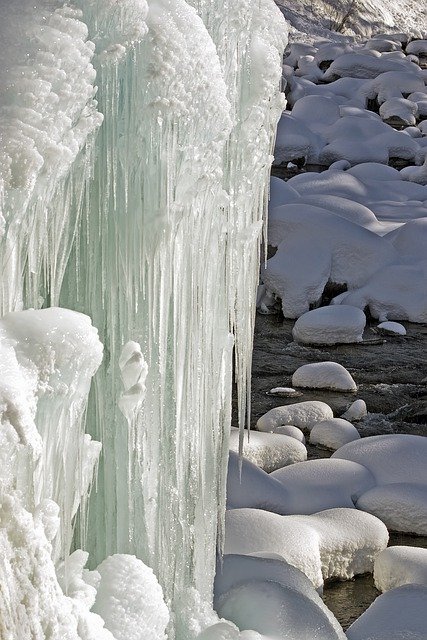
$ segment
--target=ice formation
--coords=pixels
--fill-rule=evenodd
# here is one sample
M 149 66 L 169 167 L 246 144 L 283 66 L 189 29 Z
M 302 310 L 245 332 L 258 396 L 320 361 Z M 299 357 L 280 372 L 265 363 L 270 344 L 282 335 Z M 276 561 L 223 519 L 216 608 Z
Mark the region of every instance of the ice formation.
M 259 253 L 275 127 L 284 103 L 280 92 L 281 56 L 286 40 L 285 24 L 271 0 L 233 2 L 228 0 L 79 0 L 71 7 L 62 2 L 20 0 L 0 7 L 4 62 L 1 69 L 0 260 L 2 275 L 0 302 L 4 317 L 0 329 L 0 345 L 6 383 L 1 389 L 2 423 L 2 493 L 9 492 L 14 518 L 27 508 L 26 527 L 31 532 L 31 518 L 40 518 L 46 531 L 38 542 L 50 559 L 45 570 L 54 577 L 52 559 L 67 561 L 73 529 L 78 521 L 76 544 L 88 549 L 92 567 L 114 553 L 135 554 L 154 569 L 173 615 L 168 633 L 187 640 L 205 627 L 202 603 L 210 603 L 215 563 L 215 546 L 225 504 L 225 478 L 231 408 L 231 378 L 233 347 L 239 392 L 239 421 L 242 427 L 246 418 Z M 94 439 L 83 433 L 90 379 L 100 362 L 101 346 L 87 317 L 63 310 L 21 311 L 60 305 L 86 313 L 98 329 L 106 351 L 87 408 L 87 429 Z M 71 606 L 64 638 L 93 638 L 88 625 L 77 627 L 76 606 Z M 102 444 L 99 473 L 87 521 L 85 503 L 100 450 Z M 55 620 L 55 605 L 66 596 L 52 583 L 52 606 L 43 621 Z M 41 610 L 28 612 L 29 628 L 45 615 Z M 1 604 L 7 611 L 15 608 L 13 575 L 9 601 Z M 16 488 L 21 490 L 25 503 L 14 506 Z M 14 629 L 15 637 L 27 638 L 22 629 Z M 13 536 L 7 553 L 15 553 Z M 60 533 L 52 535 L 59 520 Z

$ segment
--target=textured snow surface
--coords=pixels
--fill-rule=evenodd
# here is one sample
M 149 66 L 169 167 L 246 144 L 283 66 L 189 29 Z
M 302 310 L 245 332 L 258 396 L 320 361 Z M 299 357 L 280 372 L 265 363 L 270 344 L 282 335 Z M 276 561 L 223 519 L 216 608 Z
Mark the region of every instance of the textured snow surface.
M 389 529 L 423 535 L 427 535 L 427 484 L 424 477 L 424 483 L 405 483 L 393 482 L 384 486 L 378 486 L 363 494 L 357 501 L 356 507 L 375 515 L 383 521 Z
M 360 398 L 352 403 L 342 415 L 341 418 L 351 421 L 358 421 L 367 415 L 367 407 L 365 401 Z
M 116 640 L 141 640 L 148 638 L 155 640 L 162 640 L 166 638 L 165 632 L 169 619 L 169 613 L 163 599 L 163 593 L 152 570 L 135 557 L 121 554 L 117 554 L 107 558 L 97 568 L 100 578 L 93 610 L 103 618 L 105 625 L 113 634 Z
M 310 431 L 317 422 L 327 419 L 333 418 L 333 413 L 331 408 L 326 403 L 319 401 L 306 401 L 302 402 L 283 406 L 272 409 L 262 416 L 257 422 L 256 426 L 259 431 L 270 432 L 274 432 L 277 427 L 290 425 Z
M 261 433 L 253 430 L 244 434 L 243 449 L 243 456 L 250 461 L 255 464 L 268 473 L 293 463 L 305 461 L 307 458 L 307 451 L 303 443 L 294 437 L 287 435 L 272 433 Z M 239 446 L 239 431 L 236 429 L 232 429 L 230 440 L 230 449 L 238 454 Z
M 374 516 L 354 509 L 339 508 L 326 510 L 316 514 L 304 516 L 282 516 L 258 509 L 243 508 L 226 511 L 225 554 L 233 554 L 276 553 L 283 557 L 287 562 L 303 571 L 310 579 L 315 587 L 320 587 L 325 579 L 333 577 L 348 579 L 359 573 L 372 571 L 375 556 L 388 545 L 388 533 L 384 524 Z
M 363 338 L 363 333 L 366 322 L 366 317 L 362 310 L 352 306 L 346 305 L 333 305 L 335 306 L 323 307 L 306 312 L 298 318 L 293 328 L 292 333 L 295 341 L 310 344 L 326 344 L 349 343 L 361 342 Z
M 328 362 L 311 363 L 300 367 L 295 371 L 292 377 L 292 385 L 299 387 L 330 389 L 344 391 L 357 391 L 357 386 L 351 375 L 340 363 Z
M 379 554 L 375 560 L 374 569 L 374 578 L 377 589 L 384 592 L 406 584 L 416 583 L 427 586 L 427 549 L 418 547 L 402 546 L 393 546 L 386 549 Z
M 340 418 L 332 418 L 332 419 L 319 422 L 313 428 L 310 433 L 310 443 L 320 445 L 329 449 L 336 450 L 349 442 L 359 439 L 360 435 L 355 427 L 351 423 L 344 419 Z
M 307 461 L 303 464 L 296 465 L 273 472 L 270 477 L 280 482 L 287 493 L 286 502 L 288 513 L 299 514 L 309 514 L 337 507 L 345 507 L 352 508 L 358 496 L 375 486 L 375 481 L 369 470 L 362 465 L 351 461 L 334 459 L 320 459 Z
M 427 598 L 427 587 L 421 585 L 411 584 L 388 591 L 376 599 L 373 603 L 349 628 L 346 635 L 349 640 L 425 640 L 427 625 L 427 610 L 425 605 Z

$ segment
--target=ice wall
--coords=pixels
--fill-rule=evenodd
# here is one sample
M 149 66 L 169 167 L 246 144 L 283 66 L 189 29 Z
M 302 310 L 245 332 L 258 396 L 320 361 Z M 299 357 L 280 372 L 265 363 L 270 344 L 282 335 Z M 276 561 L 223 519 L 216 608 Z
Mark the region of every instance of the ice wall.
M 75 8 L 20 4 L 6 17 L 10 24 L 20 16 L 22 33 L 31 32 L 27 51 L 14 47 L 13 54 L 21 65 L 9 67 L 3 81 L 7 86 L 2 112 L 6 144 L 1 163 L 1 202 L 4 222 L 0 258 L 5 276 L 0 295 L 4 311 L 58 304 L 88 313 L 106 348 L 88 410 L 87 429 L 103 446 L 96 489 L 92 494 L 88 522 L 76 540 L 90 552 L 92 565 L 115 553 L 133 553 L 154 569 L 174 617 L 169 632 L 187 640 L 204 626 L 201 602 L 210 603 L 218 529 L 221 533 L 230 422 L 233 359 L 239 394 L 239 419 L 242 426 L 247 414 L 254 304 L 267 184 L 275 126 L 284 102 L 279 92 L 281 54 L 287 36 L 273 1 L 183 0 L 80 0 Z M 43 402 L 39 428 L 53 453 L 39 472 L 48 476 L 70 445 L 67 425 L 60 434 L 53 434 L 46 422 L 64 407 Z M 71 530 L 75 506 L 63 492 L 48 497 L 68 503 L 61 510 L 64 531 Z M 55 554 L 67 556 L 68 536 Z

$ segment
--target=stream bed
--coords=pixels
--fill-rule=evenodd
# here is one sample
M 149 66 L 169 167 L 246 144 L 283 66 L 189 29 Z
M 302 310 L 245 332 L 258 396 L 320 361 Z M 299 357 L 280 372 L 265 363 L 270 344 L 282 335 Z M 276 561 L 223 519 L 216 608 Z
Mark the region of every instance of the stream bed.
M 363 343 L 320 346 L 299 345 L 292 340 L 293 320 L 284 320 L 278 315 L 265 315 L 257 314 L 254 341 L 252 383 L 252 406 L 251 427 L 255 427 L 258 418 L 272 408 L 300 401 L 320 400 L 329 404 L 333 410 L 335 417 L 339 417 L 355 399 L 361 398 L 367 403 L 368 415 L 362 422 L 354 423 L 362 437 L 390 433 L 406 433 L 427 436 L 427 325 L 403 323 L 407 331 L 407 336 L 380 336 L 375 332 L 376 322 L 367 325 Z M 303 394 L 297 398 L 286 398 L 268 395 L 269 390 L 275 387 L 292 387 L 292 375 L 297 368 L 305 364 L 322 361 L 335 361 L 347 368 L 359 386 L 357 392 L 351 393 L 306 389 L 298 389 Z M 325 584 L 323 599 L 345 630 L 366 610 L 379 594 L 375 587 L 372 574 L 367 574 L 348 581 L 330 581 Z M 391 532 L 389 545 L 401 545 L 427 547 L 427 537 L 415 536 Z M 309 459 L 329 457 L 331 452 L 306 443 Z

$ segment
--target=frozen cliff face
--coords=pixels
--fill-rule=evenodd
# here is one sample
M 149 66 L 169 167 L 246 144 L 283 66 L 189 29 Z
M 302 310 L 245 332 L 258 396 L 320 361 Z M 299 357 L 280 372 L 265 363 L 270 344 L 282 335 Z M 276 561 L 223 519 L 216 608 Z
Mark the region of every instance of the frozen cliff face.
M 133 553 L 154 569 L 182 636 L 196 635 L 207 623 L 200 620 L 211 598 L 218 530 L 221 538 L 230 419 L 233 348 L 239 392 L 239 416 L 243 428 L 248 407 L 251 344 L 259 252 L 275 126 L 284 103 L 279 90 L 282 51 L 287 40 L 283 21 L 271 0 L 255 2 L 160 0 L 80 0 L 71 8 L 60 1 L 32 3 L 20 0 L 0 24 L 7 32 L 1 103 L 0 218 L 1 305 L 4 312 L 59 304 L 86 313 L 98 329 L 106 351 L 87 410 L 87 430 L 95 440 L 84 434 L 83 418 L 91 375 L 99 364 L 100 350 L 92 352 L 80 333 L 70 328 L 68 311 L 22 312 L 36 315 L 23 327 L 18 314 L 6 315 L 4 347 L 11 370 L 18 367 L 29 400 L 22 408 L 21 432 L 5 423 L 5 439 L 11 462 L 5 465 L 5 486 L 12 491 L 23 486 L 24 506 L 31 513 L 44 498 L 58 502 L 60 531 L 52 540 L 52 558 L 67 560 L 75 515 L 80 503 L 78 543 L 89 551 L 92 566 L 114 553 Z M 38 362 L 26 368 L 28 330 L 40 352 L 49 354 L 51 337 L 60 366 L 46 381 Z M 87 522 L 85 500 L 100 447 L 95 442 L 103 442 L 99 473 Z M 33 455 L 34 465 L 23 463 Z

